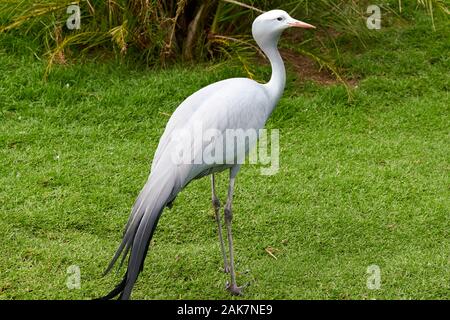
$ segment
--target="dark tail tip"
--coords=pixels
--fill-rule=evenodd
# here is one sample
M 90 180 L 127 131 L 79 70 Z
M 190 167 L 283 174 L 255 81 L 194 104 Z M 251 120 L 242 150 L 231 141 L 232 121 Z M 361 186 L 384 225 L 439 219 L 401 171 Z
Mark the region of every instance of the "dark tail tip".
M 126 272 L 121 282 L 110 292 L 106 295 L 102 297 L 93 299 L 94 300 L 110 300 L 114 298 L 119 295 L 119 299 L 121 298 L 127 282 L 127 274 Z

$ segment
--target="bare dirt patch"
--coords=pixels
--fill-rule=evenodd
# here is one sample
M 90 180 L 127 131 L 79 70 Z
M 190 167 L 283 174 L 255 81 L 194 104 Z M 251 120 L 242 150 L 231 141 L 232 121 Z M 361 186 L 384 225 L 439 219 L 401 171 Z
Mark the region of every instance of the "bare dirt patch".
M 284 60 L 292 69 L 296 74 L 299 80 L 303 82 L 310 80 L 322 85 L 333 85 L 339 83 L 339 81 L 328 69 L 324 68 L 320 68 L 316 62 L 310 58 L 299 54 L 287 49 L 281 49 L 280 52 Z

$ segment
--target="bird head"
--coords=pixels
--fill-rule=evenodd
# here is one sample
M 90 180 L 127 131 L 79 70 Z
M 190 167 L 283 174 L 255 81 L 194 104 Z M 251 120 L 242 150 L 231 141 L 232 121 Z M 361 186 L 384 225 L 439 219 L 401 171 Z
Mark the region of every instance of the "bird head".
M 259 15 L 254 21 L 252 27 L 252 32 L 253 36 L 257 43 L 261 45 L 267 42 L 276 42 L 283 31 L 288 28 L 292 27 L 296 27 L 310 29 L 316 28 L 313 25 L 297 20 L 293 18 L 286 12 L 282 10 L 272 10 Z

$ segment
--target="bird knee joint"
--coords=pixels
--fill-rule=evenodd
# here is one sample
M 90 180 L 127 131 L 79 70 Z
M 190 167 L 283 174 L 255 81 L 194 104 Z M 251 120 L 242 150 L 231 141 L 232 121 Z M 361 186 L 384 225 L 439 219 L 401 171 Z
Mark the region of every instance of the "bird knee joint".
M 213 196 L 212 201 L 213 206 L 215 209 L 220 208 L 220 201 L 217 197 Z
M 227 221 L 231 221 L 233 217 L 233 213 L 232 212 L 231 207 L 226 206 L 224 210 L 224 216 Z

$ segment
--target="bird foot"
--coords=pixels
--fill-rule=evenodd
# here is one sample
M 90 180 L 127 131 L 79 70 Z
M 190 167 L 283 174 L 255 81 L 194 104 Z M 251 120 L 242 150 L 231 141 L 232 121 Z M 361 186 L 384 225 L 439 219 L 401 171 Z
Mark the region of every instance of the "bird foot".
M 226 286 L 226 290 L 228 290 L 232 295 L 239 296 L 243 295 L 243 287 L 239 287 L 235 284 L 231 284 L 231 286 L 227 281 Z
M 225 265 L 223 269 L 223 272 L 226 273 L 230 273 L 230 269 L 228 265 Z

